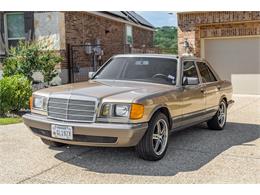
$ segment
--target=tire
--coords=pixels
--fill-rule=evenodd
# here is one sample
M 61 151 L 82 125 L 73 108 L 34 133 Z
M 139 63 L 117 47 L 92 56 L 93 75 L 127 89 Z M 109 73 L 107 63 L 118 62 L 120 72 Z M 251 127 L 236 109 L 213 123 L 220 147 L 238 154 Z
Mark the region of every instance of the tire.
M 49 140 L 42 138 L 41 137 L 42 142 L 47 145 L 53 147 L 61 147 L 65 145 L 64 143 L 61 143 Z
M 208 127 L 213 130 L 223 130 L 226 124 L 227 114 L 227 105 L 225 101 L 223 100 L 222 100 L 219 105 L 219 108 L 216 114 L 214 115 L 212 119 L 207 122 Z
M 167 150 L 168 145 L 169 129 L 169 123 L 168 119 L 165 114 L 159 112 L 152 117 L 148 124 L 148 128 L 146 132 L 141 140 L 135 148 L 136 150 L 137 155 L 144 160 L 155 161 L 159 160 L 163 158 Z M 160 126 L 160 128 L 157 127 Z

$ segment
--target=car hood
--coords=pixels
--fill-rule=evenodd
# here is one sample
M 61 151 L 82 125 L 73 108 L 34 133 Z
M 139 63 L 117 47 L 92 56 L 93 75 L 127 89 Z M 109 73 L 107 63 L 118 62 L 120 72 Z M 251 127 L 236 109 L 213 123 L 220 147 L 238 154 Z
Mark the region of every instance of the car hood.
M 173 90 L 175 86 L 159 84 L 141 82 L 131 81 L 107 80 L 89 80 L 91 81 L 78 83 L 64 85 L 43 89 L 34 93 L 38 95 L 49 96 L 57 96 L 62 97 L 64 94 L 64 97 L 68 95 L 73 96 L 86 96 L 95 98 L 100 99 L 106 99 L 107 101 L 120 102 L 134 102 L 141 98 L 154 94 L 159 93 L 166 91 Z

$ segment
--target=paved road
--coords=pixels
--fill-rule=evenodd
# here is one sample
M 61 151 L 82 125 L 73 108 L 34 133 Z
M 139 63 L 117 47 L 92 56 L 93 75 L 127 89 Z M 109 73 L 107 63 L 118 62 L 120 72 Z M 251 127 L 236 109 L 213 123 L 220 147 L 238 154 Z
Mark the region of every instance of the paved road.
M 168 152 L 164 159 L 158 162 L 147 162 L 137 158 L 134 153 L 133 149 L 123 148 L 101 148 L 81 147 L 75 146 L 58 148 L 48 148 L 22 124 L 4 126 L 0 126 L 0 183 L 260 183 L 260 101 L 260 97 L 252 96 L 235 96 L 236 104 L 229 111 L 228 122 L 224 131 L 211 131 L 202 125 L 178 132 L 173 133 L 170 138 L 170 142 Z

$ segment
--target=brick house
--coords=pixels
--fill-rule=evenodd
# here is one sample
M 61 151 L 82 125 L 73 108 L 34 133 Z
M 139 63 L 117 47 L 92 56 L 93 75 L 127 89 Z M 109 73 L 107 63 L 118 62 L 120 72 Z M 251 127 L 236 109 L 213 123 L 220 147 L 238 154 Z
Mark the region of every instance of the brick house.
M 185 52 L 183 46 L 186 41 L 188 42 L 194 55 L 202 57 L 209 61 L 219 74 L 221 78 L 232 81 L 234 89 L 234 93 L 245 94 L 260 94 L 260 12 L 256 11 L 252 12 L 245 11 L 243 12 L 183 12 L 177 13 L 178 19 L 178 36 L 179 54 L 181 55 Z
M 0 12 L 0 58 L 4 58 L 8 47 L 16 45 L 19 40 L 46 40 L 50 43 L 49 48 L 58 52 L 64 59 L 62 63 L 56 66 L 59 72 L 59 76 L 55 80 L 56 84 L 61 84 L 70 82 L 72 78 L 75 81 L 87 80 L 89 71 L 93 70 L 93 62 L 103 63 L 112 55 L 120 53 L 133 52 L 141 52 L 144 48 L 148 49 L 153 47 L 153 41 L 154 27 L 147 21 L 139 15 L 131 11 L 115 11 L 113 12 Z M 93 48 L 98 49 L 99 52 L 96 57 L 93 53 Z

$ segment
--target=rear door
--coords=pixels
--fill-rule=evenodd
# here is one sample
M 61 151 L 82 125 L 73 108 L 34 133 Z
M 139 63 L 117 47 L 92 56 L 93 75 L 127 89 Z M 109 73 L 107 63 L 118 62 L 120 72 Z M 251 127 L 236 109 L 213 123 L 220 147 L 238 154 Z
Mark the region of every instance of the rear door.
M 196 63 L 198 68 L 202 83 L 202 86 L 203 84 L 205 90 L 204 93 L 205 97 L 205 101 L 206 111 L 208 112 L 212 111 L 212 112 L 217 109 L 219 104 L 220 96 L 219 90 L 221 89 L 220 86 L 219 82 L 214 74 L 208 65 L 203 61 L 197 61 Z

